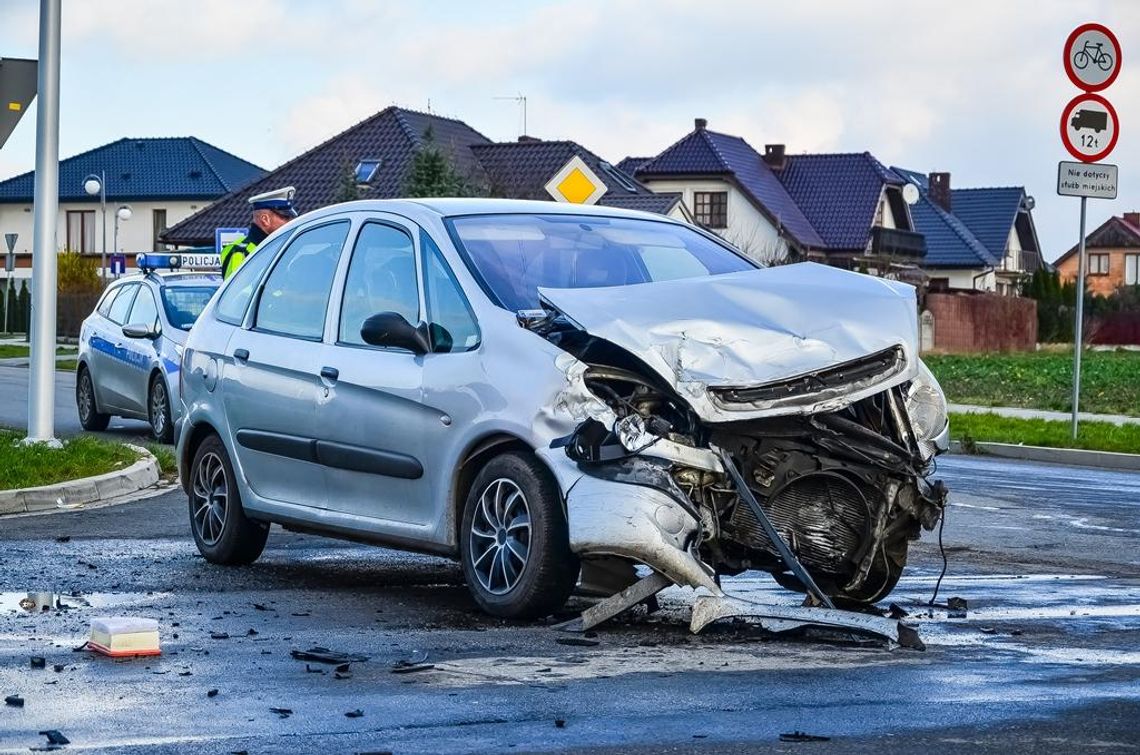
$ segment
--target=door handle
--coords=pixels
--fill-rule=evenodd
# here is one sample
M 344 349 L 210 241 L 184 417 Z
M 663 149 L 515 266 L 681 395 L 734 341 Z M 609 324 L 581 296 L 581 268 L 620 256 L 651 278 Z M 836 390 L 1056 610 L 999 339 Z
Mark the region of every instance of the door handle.
M 320 373 L 321 378 L 334 382 L 339 378 L 339 370 L 333 367 L 326 366 L 321 368 Z
M 243 348 L 234 349 L 233 356 L 236 360 L 244 362 L 249 359 L 250 354 L 248 350 Z

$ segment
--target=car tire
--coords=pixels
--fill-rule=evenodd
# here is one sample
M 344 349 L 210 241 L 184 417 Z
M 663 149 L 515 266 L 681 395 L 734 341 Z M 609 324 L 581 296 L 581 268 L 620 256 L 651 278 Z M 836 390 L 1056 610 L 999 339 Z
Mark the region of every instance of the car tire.
M 76 395 L 76 402 L 80 423 L 83 429 L 89 431 L 104 431 L 108 426 L 111 415 L 99 412 L 90 372 L 86 366 L 81 366 L 77 372 Z
M 476 476 L 465 503 L 460 531 L 461 563 L 468 586 L 478 606 L 489 614 L 510 619 L 533 619 L 549 615 L 563 605 L 577 582 L 580 562 L 570 549 L 567 525 L 557 484 L 550 473 L 532 453 L 508 452 L 493 458 Z
M 168 392 L 164 377 L 160 374 L 155 374 L 152 378 L 148 392 L 147 404 L 149 421 L 154 438 L 160 443 L 167 444 L 171 443 L 173 439 L 173 423 Z
M 259 557 L 265 547 L 270 525 L 248 518 L 244 512 L 233 468 L 224 445 L 218 435 L 210 435 L 198 447 L 191 466 L 188 489 L 190 524 L 195 543 L 200 553 L 211 563 L 225 565 L 243 565 L 252 563 Z

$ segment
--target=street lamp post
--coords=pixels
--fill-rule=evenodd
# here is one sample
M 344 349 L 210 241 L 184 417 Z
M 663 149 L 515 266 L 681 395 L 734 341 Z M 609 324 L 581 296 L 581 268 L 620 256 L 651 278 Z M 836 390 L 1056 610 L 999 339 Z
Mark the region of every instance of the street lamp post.
M 105 171 L 101 171 L 99 175 L 91 174 L 84 181 L 84 188 L 87 194 L 93 196 L 97 193 L 100 197 L 102 222 L 102 243 L 100 277 L 101 281 L 105 286 L 106 280 L 107 225 L 106 220 L 106 186 Z
M 115 215 L 114 236 L 114 253 L 119 254 L 118 234 L 119 228 L 119 220 L 128 221 L 132 216 L 132 209 L 127 205 L 122 205 L 117 208 Z

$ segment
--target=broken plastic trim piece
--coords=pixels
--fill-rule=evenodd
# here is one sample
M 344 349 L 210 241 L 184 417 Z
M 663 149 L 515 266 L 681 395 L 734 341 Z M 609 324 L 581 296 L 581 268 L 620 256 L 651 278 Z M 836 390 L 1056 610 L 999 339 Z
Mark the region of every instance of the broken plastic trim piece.
M 820 607 L 782 606 L 764 604 L 730 596 L 701 596 L 694 602 L 690 628 L 693 633 L 698 633 L 711 623 L 725 618 L 744 617 L 755 619 L 763 629 L 776 633 L 788 631 L 807 626 L 811 626 L 856 632 L 880 637 L 904 647 L 920 650 L 926 649 L 916 630 L 898 621 L 884 617 Z

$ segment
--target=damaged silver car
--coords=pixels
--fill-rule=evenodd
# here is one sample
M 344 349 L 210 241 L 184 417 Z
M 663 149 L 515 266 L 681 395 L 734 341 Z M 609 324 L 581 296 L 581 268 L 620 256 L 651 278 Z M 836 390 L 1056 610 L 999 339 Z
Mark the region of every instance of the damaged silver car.
M 272 521 L 293 529 L 459 558 L 477 605 L 500 617 L 538 617 L 559 609 L 574 589 L 610 599 L 611 614 L 673 583 L 721 597 L 720 577 L 760 569 L 826 607 L 875 603 L 892 591 L 906 563 L 908 544 L 939 521 L 947 492 L 927 476 L 948 438 L 946 399 L 919 357 L 915 294 L 907 285 L 808 263 L 761 269 L 710 233 L 658 216 L 606 208 L 503 200 L 360 201 L 319 210 L 291 223 L 264 242 L 201 315 L 185 348 L 178 450 L 194 539 L 205 558 L 217 563 L 249 563 L 261 554 Z

